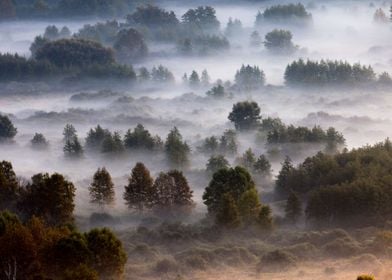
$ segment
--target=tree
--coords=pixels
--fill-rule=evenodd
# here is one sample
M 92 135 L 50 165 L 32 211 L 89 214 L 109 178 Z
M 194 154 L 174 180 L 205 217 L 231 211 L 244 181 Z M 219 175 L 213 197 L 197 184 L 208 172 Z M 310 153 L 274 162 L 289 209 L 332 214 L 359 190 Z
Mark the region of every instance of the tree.
M 263 155 L 260 155 L 260 156 L 256 161 L 253 166 L 254 172 L 263 176 L 270 176 L 271 174 L 271 165 L 267 158 Z
M 216 215 L 216 224 L 224 226 L 228 228 L 234 228 L 238 227 L 241 223 L 239 212 L 236 203 L 234 199 L 230 193 L 224 193 L 222 196 L 219 209 Z
M 302 214 L 302 209 L 301 202 L 299 198 L 295 192 L 291 191 L 286 202 L 285 211 L 285 216 L 290 222 L 295 223 L 299 220 L 298 219 Z
M 245 66 L 246 65 L 242 65 L 240 69 L 236 72 L 235 77 L 235 81 L 238 87 L 243 90 L 247 91 L 251 91 L 256 90 L 264 86 L 265 82 L 265 76 L 264 71 L 260 70 L 258 66 L 253 66 L 253 67 L 249 65 Z
M 36 56 L 37 51 L 41 48 L 47 43 L 50 41 L 50 40 L 42 36 L 36 36 L 34 40 L 29 49 L 31 53 L 32 58 L 35 58 Z
M 174 197 L 173 193 L 175 186 L 174 178 L 166 173 L 161 172 L 155 180 L 153 187 L 155 194 L 154 209 L 156 213 L 162 216 L 172 216 L 174 213 Z
M 215 9 L 209 6 L 203 7 L 201 6 L 195 9 L 189 9 L 182 17 L 182 22 L 189 32 L 193 32 L 197 34 L 200 33 L 202 34 L 206 32 L 209 33 L 215 33 L 219 32 L 220 23 L 217 18 Z
M 221 169 L 214 173 L 212 178 L 205 190 L 203 195 L 203 199 L 204 203 L 207 207 L 209 213 L 216 213 L 219 209 L 223 194 L 228 193 L 230 194 L 236 203 L 237 203 L 244 192 L 251 189 L 255 188 L 255 184 L 251 176 L 247 170 L 238 166 L 234 168 L 225 169 Z
M 56 40 L 60 37 L 58 28 L 54 25 L 50 25 L 46 27 L 45 32 L 43 36 L 44 38 L 50 40 L 48 41 Z
M 99 125 L 97 125 L 94 129 L 90 129 L 87 135 L 86 140 L 86 149 L 96 151 L 100 151 L 102 148 L 102 144 L 106 137 L 110 134 L 109 130 L 105 129 L 104 129 Z
M 373 21 L 376 23 L 380 24 L 384 24 L 388 23 L 388 18 L 386 14 L 385 13 L 382 8 L 378 8 L 375 12 L 373 16 Z
M 219 150 L 219 143 L 218 139 L 214 136 L 209 137 L 205 138 L 203 143 L 202 146 L 198 147 L 198 149 L 202 152 L 206 154 L 216 154 Z
M 31 140 L 30 142 L 32 147 L 36 149 L 45 149 L 49 146 L 49 142 L 46 139 L 43 134 L 39 133 L 35 133 L 35 134 Z
M 226 92 L 224 87 L 222 85 L 218 84 L 219 85 L 215 86 L 210 90 L 206 92 L 206 95 L 209 96 L 216 98 L 221 98 L 230 96 L 231 94 Z
M 92 257 L 92 264 L 93 268 L 97 271 L 99 275 L 99 279 L 116 279 L 121 276 L 124 270 L 125 265 L 127 260 L 127 256 L 122 245 L 121 241 L 115 236 L 111 230 L 107 228 L 101 229 L 94 229 L 84 235 L 87 241 L 87 245 L 91 253 Z
M 238 159 L 239 165 L 240 165 L 244 167 L 250 172 L 252 172 L 255 164 L 256 162 L 256 158 L 251 148 L 250 148 L 245 151 L 245 152 L 242 156 L 242 157 Z
M 6 209 L 14 211 L 16 208 L 16 204 L 19 197 L 19 193 L 20 189 L 17 180 L 16 175 L 14 171 L 11 163 L 3 160 L 0 164 L 0 210 L 6 210 Z
M 110 133 L 106 135 L 102 143 L 101 150 L 102 153 L 111 154 L 121 154 L 124 150 L 124 145 L 120 135 L 118 132 L 114 132 L 113 134 Z
M 260 35 L 257 31 L 253 31 L 250 38 L 250 45 L 253 47 L 260 47 L 262 43 L 262 39 Z
M 176 170 L 172 170 L 167 173 L 170 177 L 172 177 L 174 181 L 173 198 L 173 203 L 176 208 L 182 213 L 180 214 L 187 214 L 192 209 L 194 205 L 193 196 L 193 192 L 190 187 L 186 178 L 181 171 Z
M 131 177 L 128 178 L 128 184 L 125 188 L 125 191 L 123 197 L 126 202 L 127 206 L 131 209 L 135 209 L 141 212 L 146 209 L 151 209 L 154 203 L 155 196 L 155 192 L 153 186 L 153 180 L 148 169 L 147 169 L 143 163 L 138 162 L 132 170 Z
M 184 167 L 187 165 L 188 161 L 188 155 L 190 151 L 190 149 L 188 145 L 185 141 L 182 140 L 182 136 L 179 131 L 175 126 L 169 133 L 166 140 L 165 145 L 165 149 L 167 157 L 170 163 L 173 167 L 178 168 Z
M 50 225 L 63 225 L 73 221 L 73 211 L 75 206 L 74 202 L 75 192 L 75 188 L 73 184 L 65 179 L 62 174 L 55 173 L 52 175 L 39 173 L 35 175 L 31 178 L 31 183 L 28 184 L 22 192 L 21 197 L 18 203 L 18 207 L 26 218 L 36 216 L 42 218 Z
M 200 86 L 200 80 L 199 76 L 197 72 L 193 70 L 190 76 L 189 77 L 189 85 L 192 87 L 196 88 Z
M 224 132 L 220 139 L 220 143 L 219 145 L 220 151 L 224 154 L 236 154 L 237 152 L 237 140 L 236 133 L 234 130 L 230 130 L 230 129 Z
M 256 102 L 245 101 L 243 102 L 239 102 L 233 105 L 232 112 L 229 114 L 228 119 L 233 122 L 237 130 L 248 130 L 256 128 L 259 123 L 260 118 L 261 120 L 260 112 L 260 108 Z
M 135 12 L 127 17 L 127 21 L 131 24 L 136 24 L 146 26 L 152 29 L 158 27 L 164 27 L 175 28 L 179 23 L 179 22 L 174 12 L 172 11 L 169 12 L 156 6 L 148 4 L 141 6 L 137 7 Z
M 76 132 L 77 132 L 75 128 L 72 124 L 66 124 L 63 130 L 63 142 L 71 141 L 73 140 L 75 136 L 77 136 Z
M 131 149 L 139 150 L 141 149 L 152 150 L 157 147 L 158 143 L 156 143 L 154 138 L 151 135 L 149 131 L 145 129 L 143 125 L 139 124 L 134 128 L 133 132 L 129 129 L 125 135 L 124 140 L 124 144 L 126 148 Z
M 291 160 L 287 155 L 283 163 L 280 171 L 277 177 L 276 184 L 276 190 L 279 195 L 287 195 L 288 190 L 286 188 L 287 183 L 288 179 L 294 168 Z
M 159 67 L 153 67 L 151 73 L 152 81 L 160 83 L 167 83 L 169 84 L 174 82 L 175 80 L 174 75 L 166 68 L 161 65 L 157 66 Z
M 236 36 L 236 35 L 240 35 L 243 29 L 242 23 L 240 20 L 236 19 L 234 19 L 234 20 L 230 17 L 225 30 L 225 35 L 229 37 Z
M 63 150 L 64 153 L 66 157 L 73 158 L 80 158 L 83 154 L 83 150 L 82 146 L 79 141 L 77 136 L 75 135 L 71 140 L 67 140 L 65 143 Z
M 117 53 L 120 59 L 132 59 L 130 60 L 140 59 L 146 56 L 148 52 L 147 46 L 141 33 L 131 27 L 130 29 L 126 30 L 121 30 L 118 34 L 113 46 Z
M 206 69 L 202 71 L 201 78 L 201 83 L 203 87 L 205 87 L 209 86 L 211 78 L 210 77 Z
M 252 188 L 243 193 L 240 198 L 238 204 L 238 209 L 243 222 L 246 225 L 250 225 L 256 222 L 261 206 L 261 205 L 258 193 L 256 189 Z
M 272 228 L 273 224 L 273 220 L 271 214 L 271 209 L 269 206 L 265 205 L 261 207 L 257 220 L 258 225 L 264 230 L 269 230 Z
M 291 53 L 295 50 L 295 46 L 292 42 L 292 37 L 293 37 L 291 32 L 287 30 L 278 29 L 274 29 L 274 30 L 270 32 L 265 35 L 265 40 L 264 44 L 266 48 L 270 51 L 278 53 Z
M 4 115 L 0 115 L 0 142 L 1 142 L 13 139 L 17 133 L 17 129 L 16 128 L 11 121 L 8 116 Z
M 114 203 L 115 194 L 114 187 L 110 173 L 103 167 L 102 169 L 98 168 L 98 169 L 94 175 L 93 180 L 89 188 L 91 200 L 91 202 L 99 205 L 102 207 L 105 205 L 110 205 Z
M 210 173 L 211 174 L 213 174 L 219 170 L 229 168 L 229 163 L 223 155 L 218 155 L 214 156 L 214 155 L 210 157 L 206 165 L 206 171 Z

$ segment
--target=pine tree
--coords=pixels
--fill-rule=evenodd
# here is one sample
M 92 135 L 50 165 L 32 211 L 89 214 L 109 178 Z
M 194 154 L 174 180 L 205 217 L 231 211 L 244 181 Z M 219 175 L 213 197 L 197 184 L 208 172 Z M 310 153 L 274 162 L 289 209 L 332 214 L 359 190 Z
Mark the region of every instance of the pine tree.
M 76 130 L 75 127 L 71 124 L 66 124 L 63 131 L 63 140 L 64 142 L 71 141 L 75 138 L 76 134 Z
M 294 168 L 291 161 L 290 157 L 286 156 L 285 161 L 282 163 L 282 167 L 277 177 L 276 184 L 276 190 L 279 195 L 285 195 L 287 194 L 287 190 L 285 189 L 288 181 L 288 179 Z
M 301 202 L 299 198 L 295 192 L 291 191 L 288 197 L 285 208 L 285 216 L 290 222 L 295 223 L 296 223 L 302 214 L 302 207 Z
M 66 141 L 63 149 L 65 156 L 73 158 L 77 158 L 82 156 L 83 154 L 83 150 L 82 146 L 79 141 L 77 136 L 76 135 L 71 139 Z
M 263 176 L 270 176 L 271 174 L 271 165 L 267 158 L 263 155 L 261 155 L 256 161 L 253 167 L 254 171 L 259 174 Z
M 200 84 L 200 79 L 198 73 L 196 71 L 192 71 L 192 72 L 189 78 L 189 84 L 191 87 L 195 87 L 195 88 L 199 86 Z
M 182 140 L 182 136 L 179 131 L 175 126 L 170 132 L 167 137 L 165 144 L 165 150 L 170 163 L 174 168 L 180 168 L 185 166 L 188 162 L 188 155 L 190 151 L 190 149 L 187 143 Z
M 201 82 L 202 86 L 206 87 L 209 86 L 210 82 L 210 77 L 206 69 L 204 70 L 203 71 L 201 77 Z
M 220 205 L 220 206 L 216 215 L 216 223 L 219 225 L 229 228 L 234 228 L 239 227 L 241 223 L 239 211 L 237 207 L 236 203 L 233 197 L 228 193 L 226 193 L 222 195 L 222 199 Z
M 115 194 L 114 187 L 110 173 L 109 173 L 104 166 L 102 169 L 98 169 L 94 175 L 93 180 L 89 188 L 91 200 L 91 203 L 99 204 L 102 208 L 105 205 L 110 205 L 114 203 Z
M 132 170 L 132 173 L 128 180 L 128 184 L 125 188 L 125 191 L 123 197 L 126 202 L 127 206 L 131 209 L 135 209 L 139 211 L 143 211 L 146 209 L 151 209 L 155 201 L 155 192 L 153 186 L 153 180 L 148 169 L 147 169 L 143 163 L 138 162 Z

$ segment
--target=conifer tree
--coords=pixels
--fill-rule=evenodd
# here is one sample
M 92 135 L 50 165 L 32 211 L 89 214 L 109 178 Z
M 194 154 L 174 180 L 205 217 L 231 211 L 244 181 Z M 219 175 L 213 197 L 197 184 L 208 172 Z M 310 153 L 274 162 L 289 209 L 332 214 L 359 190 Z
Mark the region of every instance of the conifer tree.
M 126 202 L 127 206 L 131 209 L 135 209 L 139 211 L 143 211 L 147 209 L 151 209 L 155 201 L 155 192 L 153 186 L 153 180 L 148 169 L 147 169 L 143 163 L 138 162 L 132 170 L 132 173 L 128 180 L 128 184 L 125 188 L 125 191 L 123 197 Z
M 110 173 L 104 167 L 98 169 L 94 175 L 93 180 L 89 188 L 91 200 L 91 202 L 99 205 L 102 207 L 105 205 L 110 205 L 114 203 L 115 194 L 114 187 Z
M 301 202 L 299 198 L 295 192 L 291 191 L 288 197 L 285 208 L 285 216 L 290 222 L 295 223 L 296 223 L 302 214 L 302 207 Z

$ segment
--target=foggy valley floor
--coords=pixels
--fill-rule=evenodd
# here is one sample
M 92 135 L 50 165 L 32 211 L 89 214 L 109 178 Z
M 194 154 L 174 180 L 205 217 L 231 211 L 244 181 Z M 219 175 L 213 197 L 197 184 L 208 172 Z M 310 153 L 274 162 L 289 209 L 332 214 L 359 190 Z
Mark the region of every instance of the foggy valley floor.
M 16 280 L 219 279 L 392 280 L 392 142 L 392 77 L 392 29 L 390 3 L 383 1 L 210 1 L 171 1 L 15 0 L 0 0 L 0 280 Z

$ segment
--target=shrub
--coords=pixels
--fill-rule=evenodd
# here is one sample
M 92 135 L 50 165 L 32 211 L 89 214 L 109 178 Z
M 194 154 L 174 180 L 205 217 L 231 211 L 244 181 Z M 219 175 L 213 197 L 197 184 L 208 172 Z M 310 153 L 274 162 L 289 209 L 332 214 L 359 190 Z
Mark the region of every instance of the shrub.
M 292 254 L 282 250 L 277 250 L 270 252 L 261 257 L 259 264 L 257 266 L 258 271 L 261 272 L 261 271 L 266 272 L 274 272 L 285 271 L 292 268 L 296 267 L 296 259 Z

